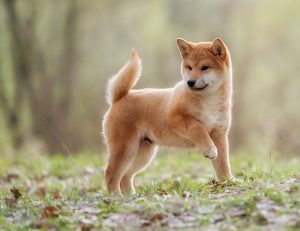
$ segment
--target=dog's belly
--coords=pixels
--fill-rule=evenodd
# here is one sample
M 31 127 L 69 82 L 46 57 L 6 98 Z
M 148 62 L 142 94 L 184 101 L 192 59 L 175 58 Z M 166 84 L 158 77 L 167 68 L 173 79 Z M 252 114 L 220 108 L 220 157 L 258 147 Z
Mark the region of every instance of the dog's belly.
M 158 143 L 158 145 L 167 147 L 171 147 L 186 148 L 193 148 L 195 147 L 192 142 L 189 141 L 184 139 L 178 138 L 179 139 L 167 140 L 160 140 Z
M 194 146 L 194 144 L 190 141 L 179 136 L 176 133 L 168 131 L 163 132 L 161 131 L 157 133 L 153 132 L 150 132 L 150 139 L 152 139 L 152 141 L 158 145 L 163 146 L 170 147 L 174 147 L 193 148 Z

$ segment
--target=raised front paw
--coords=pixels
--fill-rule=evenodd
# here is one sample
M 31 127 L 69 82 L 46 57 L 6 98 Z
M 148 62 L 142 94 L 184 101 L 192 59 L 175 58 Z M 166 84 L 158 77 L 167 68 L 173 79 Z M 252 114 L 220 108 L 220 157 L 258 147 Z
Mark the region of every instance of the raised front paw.
M 218 154 L 218 151 L 216 147 L 214 146 L 212 147 L 208 148 L 210 149 L 205 150 L 203 154 L 204 154 L 204 157 L 211 159 L 216 159 Z

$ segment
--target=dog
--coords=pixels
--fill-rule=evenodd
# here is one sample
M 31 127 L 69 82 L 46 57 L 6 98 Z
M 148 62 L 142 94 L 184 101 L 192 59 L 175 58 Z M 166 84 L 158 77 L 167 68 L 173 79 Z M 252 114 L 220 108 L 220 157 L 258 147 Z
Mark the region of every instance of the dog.
M 135 175 L 149 165 L 155 156 L 159 146 L 165 146 L 191 148 L 195 148 L 205 156 L 211 160 L 215 173 L 216 180 L 221 182 L 233 178 L 231 171 L 229 159 L 228 134 L 231 123 L 232 93 L 232 67 L 230 54 L 228 48 L 219 37 L 210 42 L 204 42 L 194 43 L 178 38 L 177 43 L 182 59 L 181 72 L 183 79 L 172 88 L 162 89 L 144 89 L 132 90 L 141 75 L 141 61 L 136 51 L 133 48 L 130 60 L 116 75 L 109 80 L 107 91 L 107 101 L 110 106 L 103 119 L 103 132 L 108 154 L 108 163 L 105 172 L 105 177 L 108 191 L 113 194 L 120 194 L 126 192 L 135 193 L 133 180 Z

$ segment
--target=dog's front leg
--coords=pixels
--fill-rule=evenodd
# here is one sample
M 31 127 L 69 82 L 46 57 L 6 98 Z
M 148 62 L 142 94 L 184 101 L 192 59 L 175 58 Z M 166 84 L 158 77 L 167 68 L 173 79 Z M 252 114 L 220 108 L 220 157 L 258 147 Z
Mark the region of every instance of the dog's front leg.
M 221 182 L 225 180 L 232 179 L 233 177 L 230 166 L 229 157 L 228 133 L 229 132 L 216 129 L 212 131 L 210 135 L 214 143 L 217 147 L 218 151 L 218 155 L 217 158 L 211 161 L 214 168 L 217 181 L 221 181 Z
M 170 121 L 171 121 L 171 125 L 179 136 L 180 136 L 191 141 L 192 141 L 197 148 L 204 154 L 204 156 L 210 159 L 214 159 L 217 157 L 218 153 L 217 149 L 214 143 L 210 137 L 205 127 L 200 122 L 189 116 L 177 115 L 173 115 Z

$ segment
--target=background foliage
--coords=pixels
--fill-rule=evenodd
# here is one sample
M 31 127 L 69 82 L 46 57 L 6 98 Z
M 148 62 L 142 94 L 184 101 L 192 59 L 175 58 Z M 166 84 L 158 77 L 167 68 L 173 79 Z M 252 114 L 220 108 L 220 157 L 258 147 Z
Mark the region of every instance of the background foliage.
M 102 115 L 107 108 L 104 99 L 105 86 L 108 78 L 117 71 L 127 60 L 132 47 L 136 48 L 143 60 L 145 70 L 137 88 L 148 87 L 170 87 L 180 79 L 180 58 L 175 41 L 176 37 L 182 37 L 191 41 L 209 41 L 216 37 L 221 37 L 231 50 L 234 69 L 234 112 L 231 136 L 232 149 L 236 152 L 253 151 L 263 153 L 278 151 L 283 155 L 297 153 L 300 147 L 299 139 L 300 133 L 299 83 L 299 40 L 300 2 L 291 0 L 281 1 L 261 0 L 254 1 L 244 0 L 236 1 L 216 0 L 212 1 L 178 0 L 127 1 L 107 0 L 70 1 L 2 0 L 0 4 L 0 149 L 7 153 L 15 148 L 28 148 L 32 151 L 64 152 L 52 131 L 51 126 L 72 151 L 91 150 L 98 150 L 102 148 L 100 129 Z

